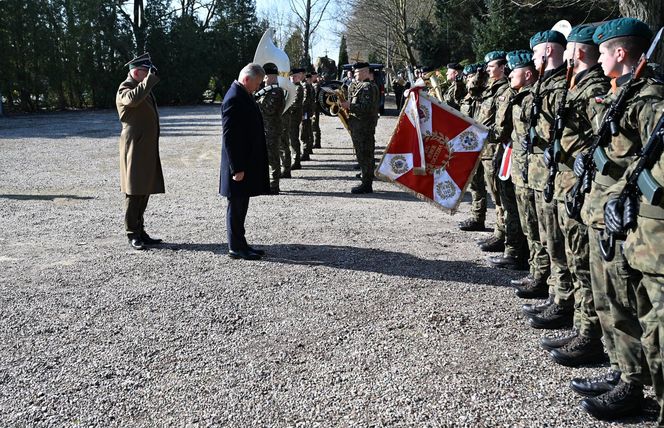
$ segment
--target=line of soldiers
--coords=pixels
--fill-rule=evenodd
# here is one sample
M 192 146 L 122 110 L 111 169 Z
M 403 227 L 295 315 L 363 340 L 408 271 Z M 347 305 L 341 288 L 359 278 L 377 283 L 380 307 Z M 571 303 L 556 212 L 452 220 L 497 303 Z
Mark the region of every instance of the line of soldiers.
M 301 162 L 309 161 L 314 148 L 321 148 L 321 134 L 319 121 L 320 115 L 320 107 L 317 101 L 320 85 L 318 74 L 315 70 L 308 72 L 303 68 L 294 68 L 290 70 L 290 79 L 295 85 L 297 91 L 295 100 L 285 112 L 286 95 L 284 89 L 278 86 L 279 70 L 275 64 L 269 63 L 262 65 L 266 73 L 263 88 L 256 93 L 255 97 L 263 116 L 268 152 L 268 158 L 270 169 L 270 189 L 272 194 L 280 194 L 279 183 L 280 179 L 292 178 L 291 171 L 303 168 Z
M 593 379 L 573 378 L 569 387 L 585 397 L 580 406 L 597 419 L 615 419 L 641 411 L 644 385 L 652 385 L 660 406 L 659 425 L 664 427 L 664 248 L 658 240 L 664 238 L 664 204 L 661 197 L 664 172 L 662 117 L 664 110 L 664 83 L 642 64 L 654 32 L 644 23 L 634 18 L 623 18 L 599 24 L 575 26 L 567 37 L 555 30 L 541 31 L 530 38 L 531 51 L 487 52 L 484 64 L 472 64 L 463 68 L 464 91 L 457 64 L 449 64 L 452 85 L 445 95 L 446 102 L 491 129 L 480 165 L 472 183 L 472 217 L 460 225 L 463 230 L 485 230 L 487 184 L 496 208 L 496 224 L 492 237 L 478 243 L 483 251 L 503 252 L 488 259 L 494 267 L 529 270 L 528 276 L 511 282 L 520 298 L 541 298 L 545 301 L 521 306 L 531 328 L 561 330 L 540 338 L 540 345 L 555 363 L 572 367 L 609 361 L 610 370 Z M 511 155 L 511 174 L 505 175 L 506 158 Z M 645 146 L 659 148 L 647 152 L 649 157 L 640 161 Z M 609 233 L 613 247 L 599 239 Z

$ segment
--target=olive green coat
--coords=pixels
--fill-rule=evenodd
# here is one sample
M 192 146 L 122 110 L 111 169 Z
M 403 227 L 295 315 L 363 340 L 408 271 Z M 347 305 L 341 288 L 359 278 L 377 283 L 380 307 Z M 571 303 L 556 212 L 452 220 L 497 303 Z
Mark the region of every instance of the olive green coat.
M 139 83 L 129 76 L 120 86 L 116 95 L 116 105 L 122 127 L 119 145 L 121 191 L 129 195 L 144 195 L 161 193 L 165 192 L 163 176 L 159 153 L 159 137 L 160 133 L 159 118 L 156 102 L 151 90 L 160 79 L 152 74 Z

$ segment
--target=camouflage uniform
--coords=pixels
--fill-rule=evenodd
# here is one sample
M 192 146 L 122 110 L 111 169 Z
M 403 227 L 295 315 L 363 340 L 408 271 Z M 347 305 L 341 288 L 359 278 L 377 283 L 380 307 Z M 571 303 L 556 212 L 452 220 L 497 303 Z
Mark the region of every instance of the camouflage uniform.
M 484 178 L 484 169 L 482 163 L 480 162 L 471 180 L 470 189 L 472 195 L 471 214 L 474 220 L 484 225 L 486 212 L 486 186 Z M 481 100 L 481 96 L 484 89 L 484 84 L 480 73 L 476 73 L 468 77 L 467 84 L 467 88 L 468 92 L 462 100 L 460 106 L 460 112 L 465 115 L 472 118 L 477 114 Z
M 526 236 L 529 250 L 529 260 L 530 272 L 537 284 L 547 280 L 550 274 L 550 259 L 546 247 L 542 243 L 540 239 L 539 224 L 535 202 L 535 192 L 527 184 L 524 179 L 526 164 L 526 153 L 523 149 L 521 142 L 527 138 L 529 118 L 533 99 L 532 86 L 521 88 L 510 103 L 512 107 L 513 128 L 512 139 L 513 143 L 512 162 L 512 180 L 515 186 L 515 192 L 521 225 Z
M 257 100 L 263 119 L 265 132 L 270 172 L 270 186 L 272 190 L 279 190 L 279 179 L 281 174 L 280 157 L 280 142 L 282 130 L 282 123 L 281 118 L 285 104 L 285 95 L 283 89 L 278 87 L 274 87 L 261 95 Z
M 320 82 L 313 83 L 314 93 L 314 114 L 312 118 L 312 127 L 314 138 L 313 148 L 321 148 L 321 138 L 320 119 L 320 115 L 321 111 L 320 106 L 318 102 L 318 98 L 320 90 Z
M 606 323 L 613 328 L 615 350 L 622 373 L 621 378 L 625 383 L 647 384 L 651 381 L 641 342 L 642 330 L 638 316 L 642 308 L 638 306 L 643 297 L 643 289 L 639 286 L 641 274 L 630 267 L 621 249 L 623 241 L 616 240 L 616 254 L 613 260 L 609 262 L 604 261 L 599 251 L 598 243 L 599 231 L 604 230 L 604 206 L 607 201 L 611 187 L 622 177 L 628 167 L 637 160 L 643 141 L 647 141 L 648 118 L 653 112 L 649 106 L 664 97 L 664 85 L 654 79 L 642 78 L 633 83 L 632 87 L 625 106 L 625 111 L 619 122 L 619 134 L 612 137 L 607 147 L 603 149 L 610 161 L 607 176 L 596 172 L 591 191 L 587 197 L 582 212 L 584 222 L 589 225 L 591 275 L 594 294 L 603 293 L 609 298 L 610 315 L 603 317 L 596 302 L 596 307 L 603 329 Z M 617 93 L 610 92 L 603 100 L 597 99 L 596 108 L 607 107 L 616 99 Z M 624 84 L 628 75 L 615 80 L 617 86 Z M 633 252 L 633 246 L 628 250 Z M 638 260 L 635 266 L 639 266 Z
M 543 198 L 543 193 L 548 177 L 548 170 L 543 159 L 543 152 L 550 144 L 555 117 L 560 100 L 567 83 L 565 73 L 566 69 L 564 65 L 556 69 L 546 71 L 540 89 L 540 95 L 542 99 L 541 113 L 537 123 L 535 141 L 532 142 L 534 153 L 529 156 L 528 186 L 535 191 L 536 210 L 539 221 L 540 236 L 545 244 L 551 261 L 551 274 L 547 282 L 555 295 L 555 304 L 569 308 L 574 305 L 574 291 L 569 270 L 567 264 L 563 235 L 558 220 L 558 206 L 556 202 L 546 203 Z
M 353 82 L 349 88 L 349 96 L 348 101 L 350 102 L 348 123 L 353 144 L 361 170 L 362 186 L 371 186 L 373 181 L 374 173 L 375 129 L 378 118 L 379 94 L 377 86 L 368 79 L 363 82 Z
M 664 425 L 664 300 L 664 276 L 661 271 L 664 264 L 664 248 L 661 243 L 661 239 L 664 235 L 664 201 L 657 205 L 652 205 L 642 196 L 637 219 L 637 226 L 633 233 L 629 233 L 624 243 L 624 254 L 630 266 L 640 272 L 641 279 L 635 292 L 639 320 L 643 328 L 641 340 L 652 379 L 653 388 L 660 407 L 659 426 Z M 664 113 L 664 102 L 660 101 L 657 104 L 653 103 L 643 109 L 638 121 L 646 126 L 638 129 L 653 130 L 657 121 Z M 664 156 L 660 155 L 659 159 L 650 170 L 653 177 L 660 185 L 664 182 Z M 625 186 L 622 180 L 610 190 L 617 193 Z M 664 141 L 660 140 L 658 144 L 663 145 Z
M 302 154 L 307 156 L 313 153 L 313 141 L 312 118 L 315 100 L 313 85 L 304 81 L 301 84 L 303 89 L 302 110 L 302 118 L 301 116 L 302 125 L 300 135 L 300 139 L 302 143 Z
M 601 121 L 594 106 L 596 97 L 605 95 L 609 88 L 609 81 L 604 75 L 600 66 L 596 65 L 590 69 L 576 74 L 573 79 L 574 86 L 570 88 L 567 95 L 565 125 L 561 139 L 561 154 L 556 177 L 554 197 L 558 206 L 558 220 L 564 240 L 566 256 L 574 289 L 575 312 L 574 317 L 575 324 L 581 336 L 592 338 L 600 338 L 602 334 L 601 326 L 595 308 L 595 300 L 602 300 L 601 306 L 608 307 L 605 295 L 593 296 L 590 274 L 588 233 L 587 226 L 569 217 L 565 209 L 564 198 L 577 180 L 573 172 L 573 164 L 576 157 L 581 151 L 586 151 L 592 142 L 593 129 L 591 124 Z M 613 347 L 611 342 L 607 347 Z
M 489 81 L 487 87 L 482 94 L 479 107 L 474 119 L 490 129 L 481 158 L 484 172 L 484 180 L 488 185 L 496 207 L 496 224 L 493 235 L 501 241 L 505 238 L 504 212 L 501 204 L 497 181 L 496 157 L 500 157 L 502 151 L 498 147 L 501 142 L 494 129 L 497 111 L 499 106 L 508 102 L 509 96 L 509 84 L 506 78 L 493 81 Z M 481 189 L 473 189 L 472 182 L 471 187 L 473 199 L 473 219 L 483 219 L 486 215 L 486 187 Z M 485 201 L 481 211 L 475 211 L 475 206 L 482 206 L 474 201 Z
M 463 99 L 466 95 L 466 88 L 463 81 L 457 79 L 451 82 L 447 90 L 443 95 L 443 101 L 455 109 L 459 110 Z
M 290 129 L 289 134 L 290 144 L 294 157 L 294 163 L 299 165 L 301 158 L 302 152 L 301 152 L 299 136 L 300 130 L 300 124 L 302 119 L 303 111 L 304 87 L 300 84 L 296 84 L 297 92 L 296 98 L 289 110 L 290 121 Z

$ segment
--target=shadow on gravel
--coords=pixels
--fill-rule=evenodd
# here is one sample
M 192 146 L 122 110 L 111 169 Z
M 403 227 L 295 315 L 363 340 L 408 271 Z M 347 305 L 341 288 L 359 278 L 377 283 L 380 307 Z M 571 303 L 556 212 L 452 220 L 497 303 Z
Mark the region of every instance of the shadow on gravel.
M 286 195 L 305 196 L 328 197 L 332 197 L 373 199 L 401 201 L 418 201 L 416 197 L 404 192 L 381 192 L 375 191 L 375 193 L 358 195 L 350 193 L 350 189 L 346 192 L 320 192 L 316 191 L 310 192 L 297 190 L 283 191 L 281 192 Z M 356 177 L 348 178 L 359 183 L 359 181 Z M 299 177 L 303 180 L 307 178 Z M 329 179 L 327 176 L 325 179 Z
M 447 281 L 498 286 L 507 286 L 508 281 L 498 279 L 496 269 L 464 261 L 450 261 L 422 259 L 410 254 L 376 249 L 352 247 L 348 246 L 314 245 L 293 245 L 280 244 L 261 247 L 265 249 L 268 255 L 262 261 L 287 264 L 324 266 L 351 270 L 380 273 L 386 275 L 404 277 L 415 279 L 426 279 L 440 281 Z
M 56 199 L 62 199 L 85 200 L 89 200 L 94 199 L 94 197 L 88 196 L 83 196 L 67 194 L 59 195 L 39 195 L 17 194 L 0 194 L 0 199 L 23 200 L 39 200 L 52 201 Z

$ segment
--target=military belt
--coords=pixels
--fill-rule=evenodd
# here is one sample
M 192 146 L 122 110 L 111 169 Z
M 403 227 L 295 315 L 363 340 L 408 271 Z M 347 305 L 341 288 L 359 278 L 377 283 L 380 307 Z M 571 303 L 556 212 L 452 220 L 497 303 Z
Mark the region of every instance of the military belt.
M 660 220 L 664 220 L 664 208 L 658 205 L 653 205 L 642 202 L 641 201 L 639 209 L 639 216 L 647 218 Z

